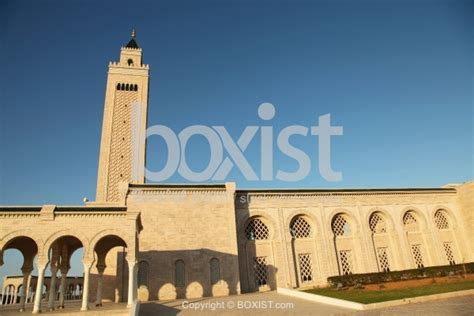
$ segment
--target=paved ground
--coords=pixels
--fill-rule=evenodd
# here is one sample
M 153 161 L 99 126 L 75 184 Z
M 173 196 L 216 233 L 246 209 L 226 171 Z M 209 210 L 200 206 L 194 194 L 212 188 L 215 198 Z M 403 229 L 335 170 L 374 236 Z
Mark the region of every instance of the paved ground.
M 164 302 L 150 302 L 141 304 L 140 311 L 140 316 L 169 315 L 178 315 L 182 316 L 201 315 L 253 315 L 264 316 L 269 315 L 273 316 L 286 315 L 336 315 L 340 316 L 347 315 L 365 316 L 388 315 L 438 315 L 442 316 L 457 315 L 474 315 L 474 296 L 468 296 L 429 302 L 412 304 L 377 310 L 360 312 L 307 301 L 282 295 L 275 292 L 267 292 L 265 293 L 254 293 L 228 297 L 218 298 L 207 298 L 188 300 L 183 300 Z
M 61 310 L 56 310 L 51 312 L 47 311 L 47 303 L 43 303 L 42 314 L 58 316 L 87 315 L 87 316 L 102 315 L 114 315 L 112 316 L 126 315 L 128 316 L 130 309 L 126 308 L 126 304 L 124 303 L 117 304 L 113 303 L 104 303 L 104 306 L 100 307 L 95 307 L 91 302 L 90 306 L 90 310 L 86 312 L 80 312 L 81 304 L 80 300 L 73 302 L 66 302 L 65 309 Z M 26 306 L 26 311 L 21 313 L 18 310 L 18 305 L 6 305 L 0 306 L 0 316 L 13 316 L 26 315 L 31 314 L 33 307 L 31 303 Z
M 417 303 L 377 310 L 357 313 L 357 315 L 371 316 L 382 315 L 406 315 L 415 316 L 420 315 L 451 316 L 470 316 L 474 315 L 474 296 L 472 295 L 460 297 L 440 300 L 422 303 Z
M 260 316 L 301 315 L 333 315 L 344 316 L 348 315 L 363 316 L 407 315 L 412 316 L 420 315 L 459 316 L 474 316 L 474 295 L 422 303 L 410 304 L 397 307 L 360 312 L 307 301 L 282 295 L 275 292 L 267 292 L 265 293 L 255 293 L 219 298 L 208 298 L 162 302 L 150 302 L 141 304 L 140 316 L 171 315 L 189 316 L 196 315 L 256 315 Z M 80 302 L 70 302 L 65 309 L 48 312 L 44 309 L 43 314 L 58 316 L 86 315 L 90 316 L 95 315 L 128 315 L 129 311 L 124 304 L 109 303 L 100 308 L 93 307 L 87 312 L 80 312 Z M 32 306 L 28 305 L 26 313 L 19 313 L 16 306 L 0 306 L 0 316 L 8 316 L 26 315 L 31 313 Z

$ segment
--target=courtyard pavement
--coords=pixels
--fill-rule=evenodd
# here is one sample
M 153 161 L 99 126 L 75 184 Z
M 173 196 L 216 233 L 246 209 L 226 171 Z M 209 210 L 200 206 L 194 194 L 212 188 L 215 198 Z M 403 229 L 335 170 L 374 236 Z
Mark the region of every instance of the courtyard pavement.
M 254 293 L 218 298 L 207 298 L 161 302 L 154 301 L 140 304 L 140 316 L 161 316 L 178 315 L 182 316 L 205 315 L 256 315 L 260 316 L 301 315 L 331 315 L 344 316 L 348 315 L 365 316 L 407 315 L 412 316 L 422 315 L 457 316 L 474 316 L 474 295 L 465 296 L 422 303 L 417 303 L 368 311 L 358 311 L 321 304 L 279 294 L 275 292 L 266 292 L 264 293 Z M 80 302 L 69 302 L 64 310 L 56 310 L 50 313 L 43 308 L 43 314 L 58 316 L 86 315 L 90 316 L 95 315 L 129 315 L 130 309 L 126 308 L 126 304 L 105 303 L 103 307 L 97 308 L 91 304 L 91 309 L 86 312 L 80 312 Z M 32 307 L 30 303 L 24 313 L 19 313 L 16 306 L 0 306 L 0 316 L 9 316 L 26 315 L 31 314 Z
M 207 298 L 161 302 L 152 302 L 142 303 L 140 307 L 140 316 L 171 315 L 189 316 L 196 315 L 256 315 L 260 316 L 299 315 L 336 315 L 340 316 L 347 315 L 367 316 L 386 315 L 438 315 L 442 316 L 457 315 L 474 315 L 474 299 L 473 295 L 428 302 L 424 303 L 418 303 L 368 311 L 358 311 L 321 304 L 279 294 L 275 292 L 268 292 L 264 293 L 254 293 L 218 298 Z
M 47 311 L 47 303 L 43 303 L 43 306 L 41 314 L 59 316 L 88 315 L 86 316 L 104 315 L 123 316 L 127 315 L 128 316 L 130 312 L 130 309 L 126 307 L 126 303 L 104 303 L 102 307 L 95 307 L 94 303 L 89 304 L 90 309 L 86 312 L 80 312 L 81 305 L 81 301 L 73 301 L 67 302 L 66 300 L 65 304 L 65 308 L 62 310 Z M 25 312 L 19 312 L 18 309 L 18 305 L 4 305 L 0 306 L 0 316 L 8 316 L 31 315 L 33 307 L 32 304 L 27 304 Z

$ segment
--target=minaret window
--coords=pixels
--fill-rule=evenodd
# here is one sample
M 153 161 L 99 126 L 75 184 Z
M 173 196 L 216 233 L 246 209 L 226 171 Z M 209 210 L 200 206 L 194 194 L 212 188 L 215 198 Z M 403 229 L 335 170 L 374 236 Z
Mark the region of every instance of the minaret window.
M 128 66 L 133 66 L 134 64 L 133 59 L 128 59 L 127 64 L 128 62 Z
M 136 84 L 130 84 L 118 83 L 116 87 L 116 90 L 121 91 L 138 91 L 138 85 Z M 127 106 L 125 103 L 125 107 Z

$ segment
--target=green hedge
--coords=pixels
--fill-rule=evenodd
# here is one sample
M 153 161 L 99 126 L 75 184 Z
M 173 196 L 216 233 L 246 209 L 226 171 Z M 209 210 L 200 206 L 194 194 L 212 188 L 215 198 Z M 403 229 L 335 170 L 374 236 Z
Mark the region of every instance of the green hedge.
M 461 264 L 442 266 L 427 267 L 419 269 L 414 269 L 398 271 L 374 273 L 358 274 L 353 274 L 341 276 L 333 276 L 328 278 L 328 283 L 332 286 L 336 286 L 341 283 L 345 287 L 350 286 L 379 283 L 394 281 L 407 280 L 421 278 L 428 278 L 437 277 L 460 274 L 464 273 L 464 265 L 466 270 L 467 273 L 474 273 L 474 262 L 463 264 Z

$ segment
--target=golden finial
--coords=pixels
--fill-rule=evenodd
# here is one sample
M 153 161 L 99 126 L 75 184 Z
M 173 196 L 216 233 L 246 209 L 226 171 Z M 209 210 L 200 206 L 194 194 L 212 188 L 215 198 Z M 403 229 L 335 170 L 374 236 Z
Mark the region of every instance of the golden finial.
M 136 35 L 136 33 L 135 29 L 132 29 L 131 37 L 134 39 Z

